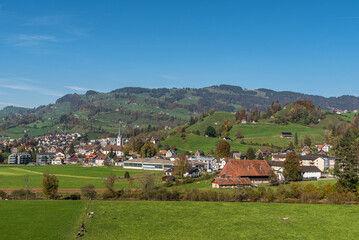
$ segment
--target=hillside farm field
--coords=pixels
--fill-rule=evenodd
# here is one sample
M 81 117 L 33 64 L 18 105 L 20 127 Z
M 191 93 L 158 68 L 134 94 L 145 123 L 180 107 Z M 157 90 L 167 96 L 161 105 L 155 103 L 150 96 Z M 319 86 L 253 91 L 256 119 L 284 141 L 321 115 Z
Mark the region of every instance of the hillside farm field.
M 59 189 L 79 189 L 85 185 L 89 184 L 93 184 L 96 188 L 101 189 L 105 188 L 103 181 L 107 177 L 112 174 L 121 177 L 122 180 L 116 182 L 115 187 L 118 188 L 139 187 L 139 183 L 135 181 L 132 186 L 129 185 L 127 180 L 123 179 L 125 173 L 127 170 L 132 178 L 140 177 L 144 172 L 148 173 L 149 172 L 155 173 L 156 179 L 160 179 L 162 172 L 158 171 L 146 171 L 140 170 L 124 169 L 121 167 L 85 167 L 74 165 L 66 165 L 56 166 L 52 165 L 44 166 L 27 166 L 5 165 L 0 166 L 0 189 L 15 188 L 25 188 L 25 177 L 28 177 L 31 188 L 41 188 L 42 180 L 42 174 L 48 171 L 50 174 L 54 174 L 59 180 Z
M 201 202 L 168 202 L 146 201 L 94 201 L 90 203 L 86 201 L 47 201 L 0 201 L 0 221 L 2 225 L 2 238 L 7 239 L 76 239 L 76 234 L 80 228 L 81 220 L 85 221 L 86 232 L 82 239 L 217 239 L 357 239 L 359 232 L 359 206 L 350 205 L 327 205 L 243 203 Z M 94 211 L 94 218 L 86 217 L 86 211 Z M 287 221 L 281 220 L 288 217 Z

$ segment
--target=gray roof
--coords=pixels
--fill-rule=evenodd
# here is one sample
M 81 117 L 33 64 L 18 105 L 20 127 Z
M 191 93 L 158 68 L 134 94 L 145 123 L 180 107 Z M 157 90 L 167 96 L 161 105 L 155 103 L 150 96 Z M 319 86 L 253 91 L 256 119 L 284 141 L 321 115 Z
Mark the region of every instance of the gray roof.
M 169 160 L 164 159 L 146 158 L 136 158 L 138 159 L 133 159 L 125 161 L 125 162 L 136 163 L 146 163 L 157 164 L 161 164 L 174 165 L 174 162 L 173 162 Z
M 315 166 L 302 166 L 302 172 L 321 172 L 321 170 Z

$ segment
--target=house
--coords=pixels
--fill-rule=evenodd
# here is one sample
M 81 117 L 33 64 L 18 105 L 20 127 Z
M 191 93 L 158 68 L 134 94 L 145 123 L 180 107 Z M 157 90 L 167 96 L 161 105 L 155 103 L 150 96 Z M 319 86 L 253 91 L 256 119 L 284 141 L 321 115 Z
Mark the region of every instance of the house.
M 237 187 L 242 187 L 242 183 L 247 186 L 248 180 L 253 184 L 266 184 L 270 183 L 270 178 L 273 173 L 272 169 L 265 160 L 239 160 L 229 159 L 227 163 L 212 183 L 212 188 L 220 188 L 225 186 L 220 185 L 225 183 L 228 184 L 230 183 L 233 184 L 237 183 L 239 185 L 235 186 L 231 185 L 232 188 Z M 229 180 L 221 180 L 219 179 L 227 179 Z M 217 177 L 219 180 L 217 182 Z
M 87 156 L 86 159 L 87 164 L 92 165 L 96 165 L 96 160 L 98 156 L 94 154 Z
M 66 156 L 66 163 L 69 164 L 77 164 L 78 162 L 78 157 L 75 155 L 70 155 Z
M 162 155 L 162 157 L 165 156 L 166 156 L 167 150 L 161 150 L 157 153 L 159 154 L 157 155 L 161 157 Z
M 271 157 L 271 151 L 268 149 L 259 149 L 255 154 L 257 159 L 258 159 L 258 155 L 261 153 L 264 159 L 265 158 Z
M 190 177 L 195 178 L 200 176 L 199 171 L 200 170 L 196 167 L 193 167 L 182 176 L 186 177 Z
M 283 138 L 292 138 L 292 133 L 290 132 L 281 132 L 280 137 Z
M 315 146 L 318 148 L 318 151 L 323 151 L 327 153 L 328 152 L 329 152 L 332 147 L 331 145 L 327 144 L 319 144 Z
M 309 154 L 307 155 L 300 156 L 300 160 L 301 166 L 314 166 L 318 168 L 323 172 L 325 168 L 325 161 L 322 155 Z
M 268 161 L 268 163 L 274 173 L 277 177 L 279 181 L 284 181 L 285 179 L 283 173 L 284 170 L 283 165 L 284 162 L 282 161 Z
M 106 155 L 102 154 L 98 156 L 95 160 L 95 166 L 107 166 L 111 165 L 111 161 L 112 159 Z
M 318 168 L 315 166 L 302 166 L 301 177 L 302 175 L 302 180 L 316 180 L 321 177 L 321 175 L 322 171 Z
M 8 164 L 27 164 L 31 162 L 31 155 L 29 153 L 25 152 L 15 152 L 17 153 L 13 153 L 8 156 Z
M 51 161 L 54 157 L 55 159 L 55 153 L 52 153 L 48 152 L 46 153 L 37 153 L 36 156 L 36 162 L 39 163 L 51 164 Z
M 205 156 L 204 152 L 201 150 L 196 150 L 196 151 L 194 155 L 196 157 L 201 157 Z
M 167 157 L 165 158 L 173 158 L 177 156 L 177 152 L 174 150 L 169 150 L 167 151 L 165 156 Z
M 103 148 L 103 153 L 107 155 L 112 151 L 116 156 L 120 157 L 124 156 L 123 150 L 123 146 L 121 145 L 106 145 L 104 149 Z
M 272 161 L 285 161 L 286 159 L 287 154 L 279 153 L 273 153 L 272 156 Z
M 301 151 L 300 155 L 304 155 L 311 154 L 312 150 L 312 148 L 311 147 L 306 145 L 307 146 L 304 146 L 301 150 Z
M 153 142 L 151 143 L 156 144 L 160 142 L 157 138 L 152 136 L 150 140 L 150 142 Z
M 62 165 L 64 162 L 63 158 L 57 157 L 56 157 L 52 159 L 51 162 L 52 165 Z
M 153 170 L 159 170 L 164 171 L 170 168 L 174 168 L 174 164 L 172 161 L 164 159 L 160 159 L 142 158 L 139 158 L 130 160 L 124 162 L 124 164 L 123 168 L 128 169 L 134 169 Z
M 215 170 L 217 169 L 216 162 L 217 164 L 217 159 L 209 157 L 192 157 L 188 159 L 192 164 L 193 165 L 198 165 L 198 163 L 204 163 L 204 169 L 207 170 Z

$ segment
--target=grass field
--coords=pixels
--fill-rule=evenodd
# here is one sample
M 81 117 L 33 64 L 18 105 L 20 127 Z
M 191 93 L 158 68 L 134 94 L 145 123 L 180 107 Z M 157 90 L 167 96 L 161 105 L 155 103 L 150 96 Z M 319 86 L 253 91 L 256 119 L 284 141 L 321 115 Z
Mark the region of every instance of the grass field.
M 84 201 L 35 201 L 29 200 L 27 201 L 0 201 L 0 224 L 1 222 L 0 238 L 8 240 L 29 239 L 49 239 L 53 240 L 58 239 L 74 239 L 87 208 L 88 202 Z
M 94 201 L 90 203 L 89 210 L 94 212 L 94 218 L 85 217 L 88 202 L 84 201 L 0 201 L 0 221 L 2 226 L 1 237 L 5 239 L 75 239 L 83 218 L 87 232 L 82 239 L 204 239 L 333 239 L 357 239 L 359 232 L 359 206 L 339 205 L 244 203 L 202 202 L 168 202 L 146 201 Z M 289 217 L 288 221 L 280 220 Z
M 180 153 L 186 151 L 193 151 L 193 152 L 199 149 L 203 151 L 207 154 L 208 153 L 212 150 L 216 149 L 218 143 L 225 140 L 223 140 L 219 138 L 200 136 L 193 134 L 186 134 L 186 138 L 184 139 L 181 138 L 181 134 L 176 134 L 166 139 L 161 143 L 164 144 L 162 145 L 167 144 L 170 146 L 175 145 L 178 149 Z M 254 147 L 252 148 L 257 149 L 260 147 L 258 146 L 243 144 L 241 144 L 240 141 L 228 141 L 228 142 L 231 146 L 231 150 L 243 151 L 246 152 L 249 147 Z
M 131 177 L 137 177 L 145 172 L 142 170 L 123 169 L 122 167 L 84 167 L 75 165 L 53 166 L 6 166 L 0 166 L 0 188 L 25 188 L 25 176 L 28 176 L 31 188 L 41 188 L 42 178 L 42 174 L 47 171 L 51 174 L 55 174 L 59 181 L 59 189 L 78 189 L 88 184 L 92 184 L 97 188 L 104 189 L 103 179 L 112 174 L 118 176 L 123 177 L 126 171 L 129 171 Z M 117 181 L 115 185 L 116 188 L 126 188 L 130 187 L 127 181 Z M 162 172 L 154 171 L 158 180 L 162 176 Z M 133 187 L 139 187 L 138 183 L 134 182 Z

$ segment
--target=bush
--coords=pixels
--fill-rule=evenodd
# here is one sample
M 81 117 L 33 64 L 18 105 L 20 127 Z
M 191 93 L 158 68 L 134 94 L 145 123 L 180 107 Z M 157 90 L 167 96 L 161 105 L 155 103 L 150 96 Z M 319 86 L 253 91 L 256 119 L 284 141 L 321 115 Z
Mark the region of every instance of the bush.
M 86 185 L 81 188 L 81 195 L 86 199 L 96 199 L 97 195 L 97 191 L 96 193 L 94 185 L 90 184 Z
M 117 197 L 117 195 L 115 191 L 108 189 L 106 189 L 102 194 L 102 199 L 112 199 Z
M 0 200 L 8 199 L 7 198 L 7 193 L 1 190 L 0 191 Z
M 128 171 L 126 171 L 124 175 L 124 178 L 129 179 L 130 177 L 130 175 Z
M 62 198 L 65 200 L 81 200 L 81 195 L 79 193 L 75 193 L 73 194 L 69 194 L 71 195 L 65 196 Z
M 32 192 L 29 190 L 20 189 L 18 190 L 13 191 L 10 195 L 11 198 L 18 200 L 27 200 L 36 199 L 36 194 Z

